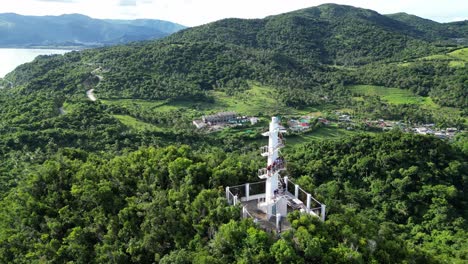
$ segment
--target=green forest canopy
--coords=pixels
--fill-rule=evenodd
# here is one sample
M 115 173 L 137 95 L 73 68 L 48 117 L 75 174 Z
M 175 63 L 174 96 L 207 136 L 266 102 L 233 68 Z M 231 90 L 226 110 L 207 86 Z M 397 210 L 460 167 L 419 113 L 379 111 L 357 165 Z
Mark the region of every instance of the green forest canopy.
M 223 187 L 256 180 L 256 171 L 264 162 L 257 153 L 262 123 L 248 136 L 234 133 L 204 134 L 194 130 L 190 123 L 192 116 L 222 107 L 213 94 L 233 99 L 247 95 L 254 84 L 268 96 L 269 104 L 282 106 L 266 112 L 281 115 L 281 110 L 316 107 L 349 108 L 357 114 L 422 122 L 437 122 L 466 129 L 467 73 L 463 47 L 451 43 L 451 38 L 466 34 L 462 26 L 425 23 L 403 15 L 386 17 L 372 11 L 337 5 L 325 5 L 258 20 L 227 19 L 181 32 L 163 40 L 68 53 L 63 56 L 42 56 L 7 75 L 0 91 L 0 209 L 0 260 L 6 263 L 52 262 L 116 263 L 351 263 L 462 263 L 467 261 L 467 163 L 468 147 L 466 134 L 460 134 L 452 142 L 394 131 L 375 135 L 363 134 L 331 140 L 315 140 L 306 144 L 292 146 L 285 151 L 290 177 L 327 205 L 328 220 L 324 222 L 299 214 L 289 215 L 293 229 L 277 237 L 258 228 L 251 221 L 239 219 L 239 208 L 228 206 L 223 196 Z M 364 96 L 362 101 L 354 101 L 350 85 L 372 85 L 407 89 L 411 93 L 452 109 L 457 118 L 440 117 L 418 104 L 391 104 L 374 96 Z M 94 87 L 100 99 L 143 99 L 147 104 L 92 102 L 85 99 L 85 91 Z M 190 110 L 175 107 L 163 112 L 150 103 L 161 102 L 190 102 Z M 163 129 L 134 129 L 122 123 L 119 115 Z M 446 25 L 453 29 L 439 34 Z

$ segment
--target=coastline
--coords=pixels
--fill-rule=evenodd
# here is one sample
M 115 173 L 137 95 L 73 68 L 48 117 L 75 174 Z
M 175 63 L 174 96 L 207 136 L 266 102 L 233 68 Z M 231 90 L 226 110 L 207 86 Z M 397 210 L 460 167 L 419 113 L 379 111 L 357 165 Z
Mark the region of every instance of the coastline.
M 23 46 L 18 48 L 10 47 L 4 47 L 0 48 L 0 61 L 3 61 L 0 65 L 0 77 L 4 78 L 7 74 L 11 72 L 17 67 L 22 64 L 30 62 L 34 60 L 37 56 L 42 55 L 63 54 L 69 52 L 76 51 L 80 51 L 76 49 L 71 49 L 69 46 L 66 50 L 63 46 L 61 50 L 58 46 L 49 47 L 35 48 L 27 48 Z
M 55 50 L 68 50 L 77 51 L 86 49 L 102 47 L 104 45 L 94 45 L 78 46 L 50 45 L 0 45 L 0 49 L 34 49 Z

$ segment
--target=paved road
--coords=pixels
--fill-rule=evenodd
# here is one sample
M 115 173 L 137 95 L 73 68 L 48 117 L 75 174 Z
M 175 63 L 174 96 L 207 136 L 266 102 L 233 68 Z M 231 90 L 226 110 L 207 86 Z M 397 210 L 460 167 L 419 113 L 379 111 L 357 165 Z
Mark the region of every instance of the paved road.
M 63 106 L 58 108 L 60 115 L 64 115 L 66 113 L 64 109 L 63 110 Z
M 91 89 L 87 91 L 86 94 L 88 98 L 92 101 L 96 101 L 97 99 L 93 93 L 94 91 L 94 89 Z
M 92 101 L 96 101 L 97 99 L 94 94 L 94 89 L 91 89 L 86 92 L 87 97 Z M 98 77 L 99 81 L 97 85 L 95 86 L 97 87 L 103 79 L 103 76 L 96 74 L 95 74 L 96 72 L 99 68 L 97 69 L 92 71 L 91 73 L 95 75 L 97 77 Z

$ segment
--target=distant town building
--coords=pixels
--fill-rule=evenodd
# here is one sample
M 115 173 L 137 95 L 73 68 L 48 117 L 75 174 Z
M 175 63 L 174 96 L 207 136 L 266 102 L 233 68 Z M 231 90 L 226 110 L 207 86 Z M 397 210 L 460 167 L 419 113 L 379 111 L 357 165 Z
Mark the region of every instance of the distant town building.
M 288 125 L 291 130 L 294 131 L 302 131 L 310 128 L 308 120 L 303 119 L 299 120 L 292 119 L 288 121 Z
M 193 123 L 198 129 L 200 129 L 206 126 L 206 122 L 205 124 L 202 120 L 193 120 L 192 124 Z
M 259 122 L 259 118 L 255 117 L 250 117 L 250 121 L 252 125 L 254 125 Z
M 415 132 L 419 134 L 425 135 L 428 134 L 434 134 L 434 133 L 431 129 L 424 127 L 417 127 L 419 128 L 415 128 Z
M 221 112 L 216 114 L 203 116 L 202 119 L 203 122 L 209 124 L 209 125 L 213 125 L 221 123 L 227 123 L 231 121 L 236 119 L 237 115 L 235 112 Z
M 327 125 L 331 122 L 330 121 L 324 118 L 318 118 L 318 121 L 326 125 Z
M 339 121 L 344 122 L 350 122 L 351 120 L 351 116 L 349 115 L 340 115 L 339 117 Z
M 192 123 L 199 129 L 206 127 L 210 127 L 210 130 L 214 129 L 218 129 L 224 126 L 238 126 L 249 122 L 253 125 L 259 121 L 259 118 L 255 117 L 243 116 L 239 116 L 234 112 L 220 112 L 215 114 L 203 116 L 201 120 L 193 120 Z
M 434 136 L 439 138 L 442 139 L 446 139 L 447 137 L 446 133 L 442 132 L 436 132 L 435 131 Z

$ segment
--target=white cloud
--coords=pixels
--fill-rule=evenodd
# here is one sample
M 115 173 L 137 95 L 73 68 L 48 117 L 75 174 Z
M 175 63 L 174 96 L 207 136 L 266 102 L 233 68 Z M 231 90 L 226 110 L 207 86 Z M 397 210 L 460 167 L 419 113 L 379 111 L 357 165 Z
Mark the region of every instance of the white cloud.
M 76 2 L 76 0 L 37 0 L 35 1 L 46 2 L 54 2 L 69 3 Z
M 137 1 L 135 0 L 120 0 L 119 5 L 122 6 L 135 6 L 137 5 Z

